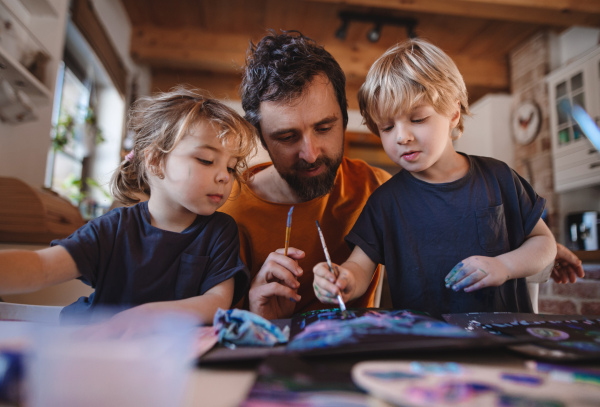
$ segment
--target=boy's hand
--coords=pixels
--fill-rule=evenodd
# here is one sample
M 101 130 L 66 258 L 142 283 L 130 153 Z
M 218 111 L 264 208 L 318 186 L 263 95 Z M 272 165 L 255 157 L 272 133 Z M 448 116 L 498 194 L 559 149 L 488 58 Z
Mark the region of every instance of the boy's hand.
M 457 264 L 448 274 L 445 278 L 445 286 L 457 292 L 462 289 L 466 292 L 471 292 L 486 287 L 495 286 L 499 286 L 511 278 L 509 269 L 499 260 L 493 257 L 477 256 L 471 256 Z
M 331 273 L 326 262 L 320 262 L 313 269 L 314 276 L 313 287 L 316 297 L 323 303 L 337 303 L 337 294 L 340 293 L 345 303 L 349 297 L 354 281 L 353 275 L 343 268 L 334 264 L 331 266 L 338 271 L 338 277 Z

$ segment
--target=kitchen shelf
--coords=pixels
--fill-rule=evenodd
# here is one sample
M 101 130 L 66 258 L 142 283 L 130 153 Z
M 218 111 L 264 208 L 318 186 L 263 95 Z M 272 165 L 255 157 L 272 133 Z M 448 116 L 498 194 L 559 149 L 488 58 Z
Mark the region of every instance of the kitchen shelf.
M 0 46 L 0 77 L 5 79 L 17 90 L 21 90 L 31 97 L 33 102 L 37 104 L 48 102 L 51 99 L 52 95 L 49 89 L 21 64 L 10 55 L 5 49 Z
M 41 17 L 42 16 L 46 16 L 57 17 L 58 15 L 57 11 L 54 8 L 47 0 L 20 0 L 24 7 L 33 15 Z

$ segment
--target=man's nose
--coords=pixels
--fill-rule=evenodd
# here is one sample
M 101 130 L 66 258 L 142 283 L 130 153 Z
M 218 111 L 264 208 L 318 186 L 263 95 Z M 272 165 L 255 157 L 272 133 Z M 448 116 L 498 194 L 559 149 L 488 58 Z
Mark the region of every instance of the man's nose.
M 303 136 L 302 146 L 299 154 L 299 158 L 309 163 L 315 162 L 319 155 L 318 147 L 315 139 L 313 135 Z

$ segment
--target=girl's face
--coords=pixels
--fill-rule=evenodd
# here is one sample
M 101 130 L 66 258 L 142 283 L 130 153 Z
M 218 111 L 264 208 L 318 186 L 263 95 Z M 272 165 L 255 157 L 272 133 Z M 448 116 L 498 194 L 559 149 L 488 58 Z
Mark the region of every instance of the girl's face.
M 452 130 L 458 123 L 460 112 L 458 105 L 455 113 L 450 116 L 440 114 L 430 104 L 420 104 L 406 111 L 401 112 L 395 117 L 377 123 L 384 150 L 391 160 L 406 170 L 411 172 L 415 177 L 428 182 L 447 182 L 448 171 L 452 172 L 458 155 L 453 148 L 451 137 Z
M 161 167 L 164 178 L 154 177 L 152 184 L 151 197 L 156 204 L 161 203 L 161 208 L 174 214 L 178 213 L 200 215 L 211 215 L 226 202 L 232 189 L 237 161 L 232 149 L 225 147 L 217 137 L 217 132 L 210 122 L 204 121 L 191 128 L 170 153 L 165 157 Z

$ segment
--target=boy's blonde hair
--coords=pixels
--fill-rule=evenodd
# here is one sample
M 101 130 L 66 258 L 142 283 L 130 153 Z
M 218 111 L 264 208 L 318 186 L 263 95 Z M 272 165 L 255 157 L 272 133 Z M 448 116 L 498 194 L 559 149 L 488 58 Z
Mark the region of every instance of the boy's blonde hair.
M 360 111 L 368 128 L 375 134 L 379 136 L 377 124 L 410 109 L 417 104 L 424 102 L 430 104 L 440 114 L 448 115 L 455 111 L 457 102 L 460 103 L 461 114 L 457 127 L 453 130 L 452 139 L 457 140 L 463 132 L 463 115 L 470 115 L 466 88 L 463 78 L 452 59 L 439 48 L 428 42 L 421 39 L 409 39 L 390 48 L 373 64 L 368 73 L 365 82 L 361 87 L 358 94 Z
M 111 179 L 111 192 L 116 199 L 126 204 L 133 204 L 139 202 L 139 193 L 151 194 L 147 171 L 157 172 L 166 157 L 183 137 L 200 121 L 206 120 L 212 124 L 218 132 L 217 137 L 222 143 L 230 148 L 234 146 L 237 163 L 235 167 L 235 179 L 239 182 L 245 180 L 244 174 L 248 166 L 248 157 L 256 148 L 256 129 L 232 109 L 212 98 L 206 92 L 185 86 L 177 86 L 170 91 L 138 99 L 129 113 L 129 131 L 133 132 L 134 146 L 132 152 L 120 165 Z M 146 168 L 146 157 L 149 157 L 150 168 Z

